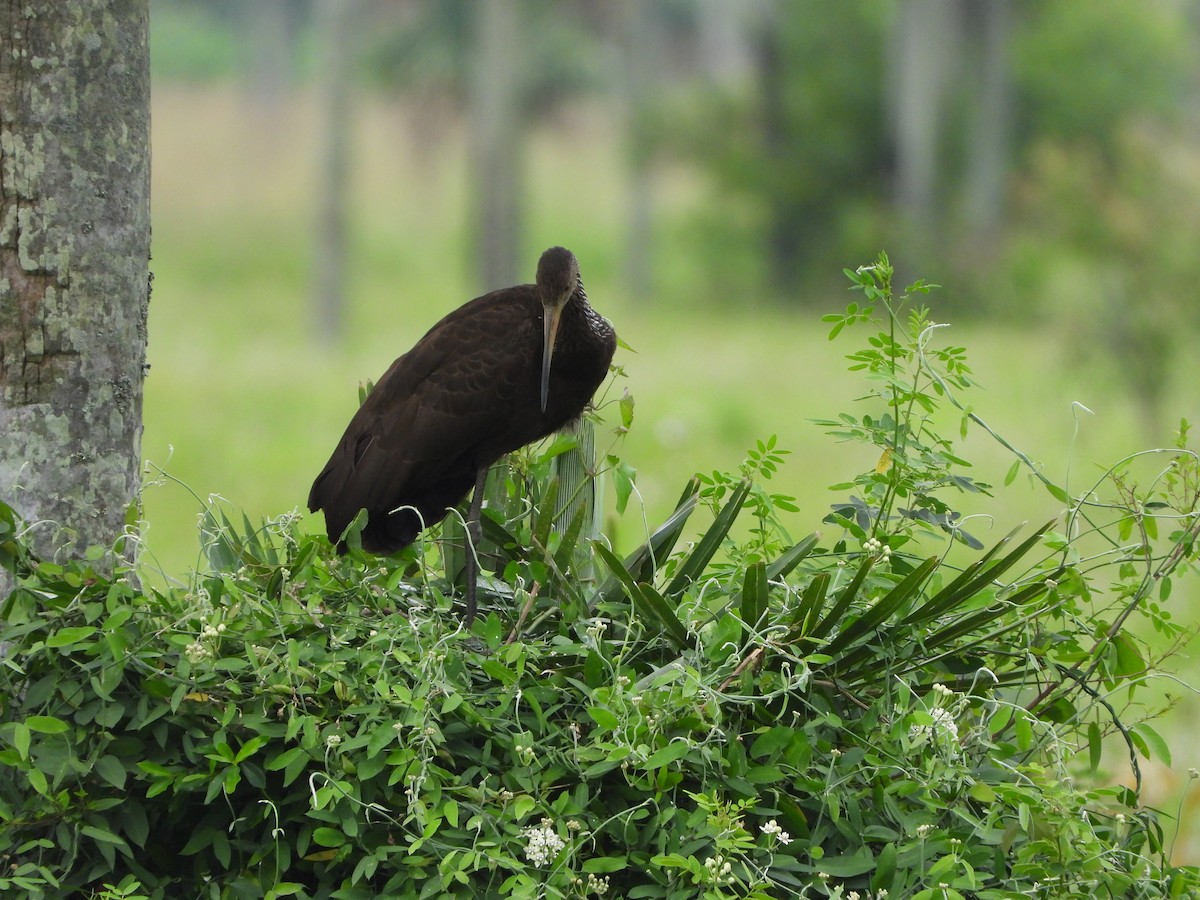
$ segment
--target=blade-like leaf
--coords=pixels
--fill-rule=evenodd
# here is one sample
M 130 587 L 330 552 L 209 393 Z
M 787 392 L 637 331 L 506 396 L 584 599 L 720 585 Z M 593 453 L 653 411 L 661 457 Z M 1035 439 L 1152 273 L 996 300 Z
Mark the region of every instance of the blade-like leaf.
M 814 533 L 801 541 L 773 561 L 767 566 L 766 574 L 768 581 L 786 577 L 811 551 L 815 547 L 818 540 L 818 534 Z
M 519 539 L 489 512 L 491 511 L 486 509 L 481 511 L 480 522 L 483 539 L 499 549 L 520 549 Z M 452 515 L 445 522 L 457 521 L 457 517 Z
M 610 570 L 634 603 L 662 624 L 680 649 L 690 646 L 691 641 L 686 629 L 664 597 L 647 584 L 637 582 L 626 566 L 606 547 L 600 543 L 595 543 L 595 551 Z
M 693 583 L 699 579 L 727 535 L 748 496 L 751 486 L 750 480 L 745 479 L 734 490 L 726 503 L 702 538 L 681 566 L 663 593 L 668 597 L 677 598 Z
M 827 614 L 809 630 L 809 636 L 820 639 L 830 632 L 840 619 L 842 615 L 856 596 L 873 564 L 873 557 L 867 555 L 849 585 L 842 591 L 837 600 Z
M 769 597 L 769 586 L 766 575 L 766 563 L 759 561 L 747 567 L 742 588 L 740 613 L 743 624 L 743 643 L 749 639 L 751 630 L 760 627 L 760 621 L 767 610 Z
M 961 605 L 993 582 L 1031 549 L 1054 523 L 1052 519 L 1040 528 L 1002 559 L 988 565 L 994 556 L 1012 539 L 1019 529 L 1015 529 L 1003 538 L 977 562 L 968 567 L 955 579 L 907 617 L 905 624 L 934 619 L 955 607 Z
M 688 485 L 676 509 L 651 536 L 649 540 L 626 557 L 623 564 L 636 580 L 649 581 L 669 556 L 688 518 L 695 509 L 698 483 L 694 478 Z M 621 593 L 621 583 L 614 574 L 599 585 L 593 595 L 592 607 Z
M 560 486 L 560 479 L 557 475 L 550 478 L 545 482 L 542 495 L 539 500 L 532 529 L 532 538 L 536 546 L 547 547 L 550 531 L 555 519 L 556 510 Z
M 1048 589 L 1044 583 L 1039 582 L 1028 586 L 1009 597 L 1000 600 L 984 609 L 955 621 L 930 635 L 926 642 L 928 647 L 935 648 L 946 645 L 969 633 L 980 629 L 992 621 L 1009 613 L 1016 607 L 1021 606 L 1047 593 Z
M 921 587 L 940 562 L 935 556 L 927 559 L 832 640 L 824 652 L 834 654 L 874 631 L 909 600 Z
M 815 624 L 823 608 L 831 577 L 830 572 L 822 572 L 814 577 L 802 594 L 798 605 L 793 615 L 792 628 L 788 639 L 793 639 L 793 632 L 796 638 L 807 635 Z
M 587 510 L 581 506 L 576 511 L 566 529 L 562 532 L 558 547 L 553 557 L 554 567 L 557 571 L 565 573 L 571 570 L 574 557 L 574 552 L 578 543 Z

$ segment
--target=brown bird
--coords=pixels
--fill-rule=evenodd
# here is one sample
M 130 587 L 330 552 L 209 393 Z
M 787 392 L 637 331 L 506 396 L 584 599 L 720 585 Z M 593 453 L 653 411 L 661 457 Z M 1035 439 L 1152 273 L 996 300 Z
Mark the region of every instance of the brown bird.
M 502 456 L 566 426 L 580 416 L 607 374 L 617 341 L 612 326 L 589 306 L 575 255 L 560 246 L 544 251 L 537 266 L 536 282 L 495 291 L 470 301 L 441 320 L 409 351 L 394 361 L 356 412 L 328 462 L 313 483 L 308 500 L 309 511 L 324 510 L 328 536 L 344 554 L 343 531 L 362 508 L 368 515 L 360 537 L 364 551 L 389 555 L 410 544 L 422 528 L 439 521 L 474 488 L 467 529 L 474 546 L 481 537 L 479 517 L 487 469 Z M 466 624 L 475 618 L 477 565 L 473 551 L 467 556 Z

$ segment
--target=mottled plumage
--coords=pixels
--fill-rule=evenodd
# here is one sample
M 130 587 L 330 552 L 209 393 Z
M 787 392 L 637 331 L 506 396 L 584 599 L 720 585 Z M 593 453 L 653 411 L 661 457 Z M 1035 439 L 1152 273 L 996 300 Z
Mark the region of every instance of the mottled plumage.
M 606 375 L 616 346 L 613 328 L 588 305 L 575 257 L 562 247 L 547 249 L 539 263 L 536 283 L 494 291 L 465 304 L 439 321 L 415 346 L 392 364 L 355 414 L 325 467 L 314 481 L 308 500 L 310 510 L 324 509 L 329 540 L 336 541 L 360 509 L 367 509 L 368 521 L 362 533 L 363 548 L 372 553 L 390 554 L 413 542 L 421 527 L 437 522 L 468 493 L 488 467 L 506 453 L 556 431 L 580 416 Z M 552 362 L 545 352 L 545 317 L 561 309 L 556 335 L 551 335 Z M 473 613 L 473 581 L 469 581 L 468 619 Z M 542 377 L 549 363 L 548 381 Z

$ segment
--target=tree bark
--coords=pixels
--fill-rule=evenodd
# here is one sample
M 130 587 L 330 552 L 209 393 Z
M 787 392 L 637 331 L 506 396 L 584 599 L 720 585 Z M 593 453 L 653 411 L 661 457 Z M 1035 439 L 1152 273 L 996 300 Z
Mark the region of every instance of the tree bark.
M 34 527 L 34 548 L 45 555 L 60 548 L 76 553 L 91 545 L 113 546 L 125 531 L 128 510 L 137 499 L 149 281 L 149 89 L 148 0 L 24 0 L 0 5 L 0 436 L 0 496 Z
M 628 207 L 627 230 L 624 243 L 626 283 L 631 296 L 640 300 L 649 297 L 652 291 L 653 269 L 654 178 L 652 173 L 654 94 L 657 87 L 655 68 L 662 50 L 655 8 L 641 0 L 623 0 L 613 7 L 621 39 L 623 68 L 621 87 L 624 102 L 626 140 L 628 161 L 627 172 Z
M 949 0 L 902 0 L 896 17 L 897 45 L 894 57 L 896 68 L 892 75 L 895 93 L 893 104 L 897 168 L 896 177 L 896 199 L 899 210 L 908 223 L 929 239 L 929 229 L 938 222 L 935 212 L 941 156 L 940 152 L 947 83 L 953 54 L 957 48 L 954 4 Z
M 965 193 L 965 212 L 969 231 L 979 245 L 985 245 L 995 238 L 1003 222 L 1005 190 L 1012 125 L 1012 87 L 1008 55 L 1012 31 L 1012 5 L 1010 0 L 993 0 L 979 5 L 965 4 L 964 10 L 973 48 L 977 53 L 973 89 L 972 118 L 969 135 Z
M 472 74 L 470 110 L 472 149 L 474 220 L 477 271 L 482 291 L 517 284 L 528 265 L 521 266 L 519 258 L 523 228 L 521 153 L 525 111 L 522 94 L 521 61 L 530 48 L 521 46 L 520 15 L 523 5 L 519 0 L 483 0 L 474 7 L 474 70 Z
M 317 212 L 313 286 L 318 338 L 325 344 L 333 344 L 341 338 L 344 325 L 348 190 L 351 129 L 351 100 L 349 86 L 349 71 L 352 58 L 352 20 L 356 12 L 357 0 L 318 0 L 316 9 L 319 73 L 317 84 L 319 125 L 318 129 Z

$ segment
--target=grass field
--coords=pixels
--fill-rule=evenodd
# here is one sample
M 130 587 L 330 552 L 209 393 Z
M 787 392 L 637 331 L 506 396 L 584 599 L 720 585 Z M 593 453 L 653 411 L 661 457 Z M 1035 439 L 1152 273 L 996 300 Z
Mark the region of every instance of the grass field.
M 154 282 L 143 453 L 153 472 L 167 473 L 145 491 L 147 577 L 180 577 L 200 562 L 196 523 L 202 500 L 215 493 L 254 520 L 299 508 L 357 401 L 357 383 L 377 376 L 440 316 L 475 294 L 466 257 L 468 198 L 463 133 L 452 121 L 431 132 L 406 111 L 373 99 L 356 108 L 347 334 L 335 348 L 316 340 L 309 296 L 314 186 L 314 122 L 303 99 L 266 117 L 231 90 L 192 89 L 157 85 L 154 106 Z M 852 332 L 830 344 L 815 309 L 838 312 L 851 297 L 837 289 L 792 310 L 732 294 L 714 300 L 695 289 L 703 269 L 686 244 L 689 220 L 716 200 L 698 177 L 686 171 L 664 173 L 656 195 L 659 290 L 640 304 L 625 295 L 620 278 L 625 200 L 619 151 L 604 110 L 596 110 L 534 137 L 529 168 L 537 173 L 524 244 L 531 274 L 539 250 L 558 242 L 577 251 L 592 301 L 637 353 L 618 352 L 627 376 L 608 390 L 611 398 L 628 388 L 637 401 L 634 427 L 617 451 L 635 467 L 644 504 L 615 525 L 618 543 L 629 544 L 665 514 L 692 471 L 735 468 L 755 439 L 773 434 L 793 454 L 777 480 L 779 490 L 799 498 L 793 534 L 815 530 L 836 496 L 824 487 L 875 465 L 870 452 L 835 442 L 809 421 L 846 411 L 865 388 L 842 359 L 866 337 Z M 1169 428 L 1149 434 L 1119 375 L 1105 360 L 1067 357 L 1061 334 L 978 324 L 952 326 L 944 339 L 967 348 L 982 389 L 969 399 L 976 413 L 1056 477 L 1081 488 L 1124 454 L 1170 442 Z M 1040 522 L 1060 512 L 1060 503 L 1022 478 L 986 506 L 994 521 L 974 528 L 986 542 L 1024 521 Z M 1013 458 L 977 429 L 960 452 L 977 463 L 976 478 L 999 485 Z M 1200 748 L 1184 740 L 1200 707 L 1189 691 L 1171 725 L 1178 774 L 1200 763 Z M 1173 812 L 1186 777 L 1157 771 L 1149 799 Z M 1196 792 L 1187 803 L 1192 828 L 1177 847 L 1177 858 L 1199 860 Z M 1178 620 L 1195 621 L 1199 587 L 1174 596 Z M 954 284 L 937 296 L 934 319 L 956 322 Z M 1193 392 L 1169 405 L 1179 414 L 1200 421 L 1200 398 Z

